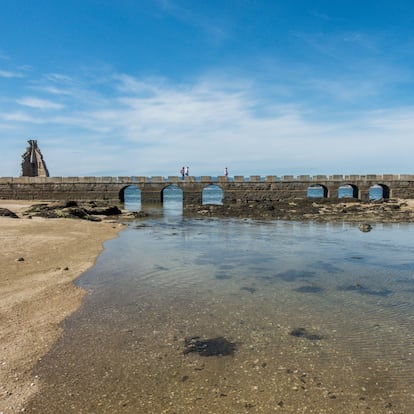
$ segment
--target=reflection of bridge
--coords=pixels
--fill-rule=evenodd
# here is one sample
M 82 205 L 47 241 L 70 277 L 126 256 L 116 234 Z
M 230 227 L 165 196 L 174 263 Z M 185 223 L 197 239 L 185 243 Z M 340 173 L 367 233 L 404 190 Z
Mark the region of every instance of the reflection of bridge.
M 221 187 L 223 194 L 223 204 L 233 204 L 242 201 L 255 200 L 276 201 L 281 199 L 306 198 L 310 188 L 317 187 L 322 190 L 323 196 L 329 198 L 338 198 L 338 192 L 345 186 L 350 186 L 354 197 L 363 200 L 369 200 L 370 187 L 379 186 L 383 189 L 383 197 L 414 199 L 414 175 L 337 175 L 327 176 L 323 175 L 311 176 L 304 175 L 298 176 L 268 176 L 264 177 L 256 176 L 245 177 L 237 176 L 227 179 L 223 177 L 213 178 L 209 176 L 195 177 L 187 177 L 183 180 L 175 176 L 165 178 L 160 176 L 154 177 L 16 177 L 0 177 L 0 199 L 41 200 L 106 200 L 113 203 L 124 202 L 124 190 L 129 186 L 134 185 L 141 191 L 141 203 L 157 203 L 162 202 L 164 189 L 171 185 L 179 186 L 183 192 L 183 205 L 194 204 L 202 204 L 202 193 L 204 188 L 213 184 Z

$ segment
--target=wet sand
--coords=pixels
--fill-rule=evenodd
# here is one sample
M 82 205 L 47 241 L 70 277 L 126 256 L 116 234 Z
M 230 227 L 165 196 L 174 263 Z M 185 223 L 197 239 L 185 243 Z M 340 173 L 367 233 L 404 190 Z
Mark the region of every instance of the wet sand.
M 22 213 L 33 203 L 20 201 L 8 201 L 0 200 L 0 208 L 7 208 L 19 215 L 19 219 L 0 217 L 0 393 L 0 412 L 7 414 L 20 412 L 25 403 L 38 389 L 38 380 L 32 375 L 32 369 L 41 357 L 47 353 L 62 333 L 60 322 L 79 308 L 85 292 L 74 286 L 73 281 L 95 263 L 96 258 L 102 250 L 104 241 L 115 237 L 124 226 L 111 222 L 93 222 L 81 220 L 59 219 L 23 218 Z

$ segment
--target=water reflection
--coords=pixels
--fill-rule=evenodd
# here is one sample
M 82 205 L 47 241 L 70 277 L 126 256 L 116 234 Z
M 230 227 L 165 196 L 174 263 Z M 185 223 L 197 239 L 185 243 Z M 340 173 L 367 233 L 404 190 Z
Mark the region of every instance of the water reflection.
M 131 185 L 131 186 L 126 187 L 124 191 L 124 207 L 126 210 L 133 211 L 137 212 L 141 210 L 141 191 L 135 186 Z
M 222 204 L 223 196 L 223 191 L 221 187 L 217 185 L 212 184 L 204 188 L 202 192 L 202 203 L 203 205 L 210 204 L 220 205 Z
M 163 213 L 166 218 L 171 218 L 178 217 L 182 216 L 183 206 L 183 191 L 178 186 L 174 185 L 170 185 L 163 190 Z

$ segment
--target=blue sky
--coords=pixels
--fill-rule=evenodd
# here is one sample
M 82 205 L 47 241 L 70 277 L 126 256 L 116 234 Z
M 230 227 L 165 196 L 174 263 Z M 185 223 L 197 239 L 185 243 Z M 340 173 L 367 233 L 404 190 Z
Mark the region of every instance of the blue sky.
M 0 0 L 0 176 L 19 176 L 21 157 L 29 139 L 37 139 L 52 176 L 82 176 L 176 175 L 182 165 L 189 166 L 191 175 L 222 175 L 226 165 L 231 175 L 261 175 L 413 173 L 414 137 L 414 3 L 410 0 L 125 0 Z

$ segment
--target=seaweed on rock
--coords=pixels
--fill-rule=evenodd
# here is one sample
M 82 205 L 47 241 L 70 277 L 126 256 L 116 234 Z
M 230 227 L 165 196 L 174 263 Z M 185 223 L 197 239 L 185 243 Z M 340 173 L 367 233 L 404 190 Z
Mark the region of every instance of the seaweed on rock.
M 186 338 L 184 342 L 185 348 L 183 352 L 184 355 L 193 352 L 197 353 L 201 356 L 225 356 L 232 355 L 236 349 L 236 344 L 229 341 L 223 337 L 219 337 L 203 340 L 196 336 L 197 337 Z

